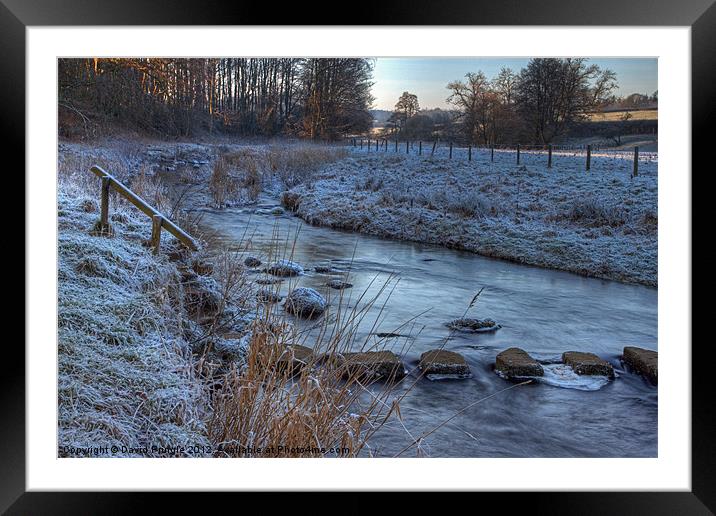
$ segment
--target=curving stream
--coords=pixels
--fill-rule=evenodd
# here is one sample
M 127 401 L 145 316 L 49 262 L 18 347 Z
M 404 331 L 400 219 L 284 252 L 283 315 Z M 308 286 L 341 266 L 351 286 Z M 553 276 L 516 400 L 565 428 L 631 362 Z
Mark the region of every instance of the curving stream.
M 306 267 L 308 272 L 290 285 L 310 286 L 335 299 L 338 293 L 324 285 L 331 278 L 345 279 L 345 275 L 319 274 L 308 269 L 325 263 L 349 272 L 347 278 L 355 286 L 342 294 L 350 305 L 368 288 L 370 298 L 393 273 L 398 280 L 382 313 L 378 330 L 371 328 L 387 295 L 382 295 L 360 327 L 364 335 L 374 332 L 394 332 L 413 336 L 384 339 L 387 346 L 401 356 L 408 370 L 415 369 L 421 352 L 439 347 L 451 333 L 444 323 L 462 315 L 478 289 L 485 287 L 469 316 L 492 318 L 503 326 L 494 334 L 453 334 L 444 346 L 465 356 L 473 376 L 464 380 L 418 381 L 401 404 L 404 425 L 414 437 L 429 431 L 473 402 L 514 385 L 496 375 L 492 369 L 496 354 L 507 347 L 519 346 L 541 361 L 557 360 L 564 350 L 592 351 L 613 364 L 618 377 L 611 381 L 565 375 L 560 366 L 545 366 L 545 378 L 538 383 L 511 388 L 467 409 L 428 437 L 422 445 L 421 455 L 446 457 L 657 457 L 657 390 L 640 377 L 625 371 L 618 358 L 625 344 L 657 349 L 657 290 L 512 263 L 430 245 L 390 240 L 309 225 L 289 214 L 275 216 L 253 208 L 204 209 L 203 223 L 216 232 L 216 245 L 233 247 L 249 235 L 255 252 L 268 251 L 275 230 L 284 239 L 300 230 L 292 259 Z M 372 440 L 370 454 L 391 457 L 412 441 L 394 417 Z M 264 198 L 258 209 L 277 205 L 276 201 Z M 417 456 L 414 447 L 403 456 Z M 280 287 L 284 296 L 289 282 Z

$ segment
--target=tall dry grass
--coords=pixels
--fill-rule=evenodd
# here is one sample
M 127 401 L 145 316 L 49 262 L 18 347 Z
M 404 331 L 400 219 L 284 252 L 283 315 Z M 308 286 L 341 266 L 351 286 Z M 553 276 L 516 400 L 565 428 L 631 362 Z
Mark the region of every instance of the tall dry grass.
M 277 178 L 283 187 L 288 189 L 302 183 L 309 182 L 323 165 L 339 160 L 347 156 L 347 149 L 343 147 L 334 147 L 323 145 L 314 145 L 313 144 L 273 144 L 263 148 L 250 147 L 222 152 L 215 167 L 211 183 L 215 188 L 214 200 L 217 205 L 223 205 L 229 196 L 243 193 L 249 200 L 254 201 L 259 197 L 267 181 Z M 234 182 L 229 181 L 232 177 Z
M 220 157 L 215 161 L 209 181 L 209 190 L 217 208 L 221 208 L 225 206 L 227 201 L 237 192 L 237 181 L 230 175 L 229 162 L 225 159 Z
M 217 456 L 240 457 L 314 457 L 325 456 L 356 457 L 363 451 L 371 438 L 394 414 L 399 414 L 399 397 L 394 395 L 401 381 L 384 381 L 356 374 L 343 355 L 350 350 L 377 351 L 381 344 L 359 340 L 359 330 L 372 306 L 394 286 L 395 278 L 388 278 L 372 297 L 366 298 L 368 289 L 354 303 L 346 301 L 342 290 L 335 299 L 328 298 L 329 309 L 315 325 L 301 329 L 288 323 L 276 305 L 258 305 L 243 369 L 233 368 L 222 380 L 222 385 L 214 395 L 211 417 L 207 424 L 209 439 L 217 448 Z M 282 239 L 274 228 L 273 240 L 276 244 L 269 253 L 269 259 L 291 259 L 298 234 L 292 239 Z M 382 314 L 381 309 L 373 324 L 374 328 Z

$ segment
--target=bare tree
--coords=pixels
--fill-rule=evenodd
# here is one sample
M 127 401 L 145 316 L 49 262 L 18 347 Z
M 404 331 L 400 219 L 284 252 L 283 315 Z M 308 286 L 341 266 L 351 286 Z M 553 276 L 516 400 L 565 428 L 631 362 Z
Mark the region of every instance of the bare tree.
M 571 124 L 587 118 L 589 113 L 609 99 L 610 94 L 616 87 L 616 75 L 611 70 L 603 70 L 596 65 L 587 65 L 586 59 L 571 59 L 537 58 L 530 61 L 526 68 L 521 71 L 515 91 L 515 98 L 519 112 L 524 119 L 536 142 L 547 143 L 564 134 Z

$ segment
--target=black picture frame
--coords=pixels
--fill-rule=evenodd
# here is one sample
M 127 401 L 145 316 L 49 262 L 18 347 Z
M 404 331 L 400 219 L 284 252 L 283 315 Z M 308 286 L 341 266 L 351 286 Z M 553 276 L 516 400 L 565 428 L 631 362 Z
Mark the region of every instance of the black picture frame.
M 679 2 L 636 0 L 627 3 L 615 0 L 546 0 L 504 1 L 464 0 L 435 2 L 421 0 L 408 3 L 394 1 L 352 6 L 350 20 L 359 25 L 518 25 L 691 26 L 692 63 L 692 162 L 706 164 L 709 152 L 708 129 L 714 118 L 716 71 L 716 6 L 713 0 L 683 0 Z M 302 23 L 316 25 L 318 12 L 337 12 L 335 7 L 323 9 L 318 3 L 311 3 L 311 9 L 280 9 L 261 3 L 224 3 L 213 0 L 193 2 L 187 0 L 159 1 L 125 0 L 121 2 L 70 0 L 0 0 L 0 124 L 6 149 L 23 149 L 25 142 L 25 30 L 27 26 L 102 25 L 259 25 L 269 22 L 273 25 Z M 692 345 L 692 492 L 590 493 L 511 493 L 509 506 L 529 508 L 532 513 L 569 514 L 647 513 L 652 514 L 709 514 L 716 510 L 716 446 L 712 438 L 714 406 L 709 370 L 714 358 L 707 339 Z M 13 514 L 76 513 L 122 513 L 144 508 L 149 496 L 130 493 L 25 493 L 25 352 L 18 345 L 5 343 L 4 362 L 14 365 L 0 373 L 0 510 Z M 171 510 L 173 504 L 186 509 L 188 496 L 159 495 L 165 511 Z M 340 505 L 358 510 L 363 504 L 350 502 L 351 494 Z M 15 171 L 24 170 L 24 153 L 19 153 Z M 688 180 L 692 171 L 677 171 Z M 688 349 L 690 342 L 672 343 Z M 496 498 L 506 494 L 484 494 Z

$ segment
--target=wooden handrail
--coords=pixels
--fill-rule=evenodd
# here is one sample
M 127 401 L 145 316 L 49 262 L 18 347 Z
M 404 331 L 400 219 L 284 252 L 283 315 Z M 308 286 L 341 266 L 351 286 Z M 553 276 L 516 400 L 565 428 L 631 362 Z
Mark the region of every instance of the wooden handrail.
M 197 250 L 198 246 L 193 238 L 162 214 L 137 195 L 120 181 L 97 165 L 90 167 L 90 171 L 102 179 L 103 186 L 102 190 L 101 223 L 104 227 L 108 227 L 108 191 L 109 187 L 113 188 L 130 202 L 152 219 L 153 228 L 152 233 L 152 240 L 155 247 L 155 253 L 158 252 L 161 229 L 167 230 L 186 246 L 193 250 Z

